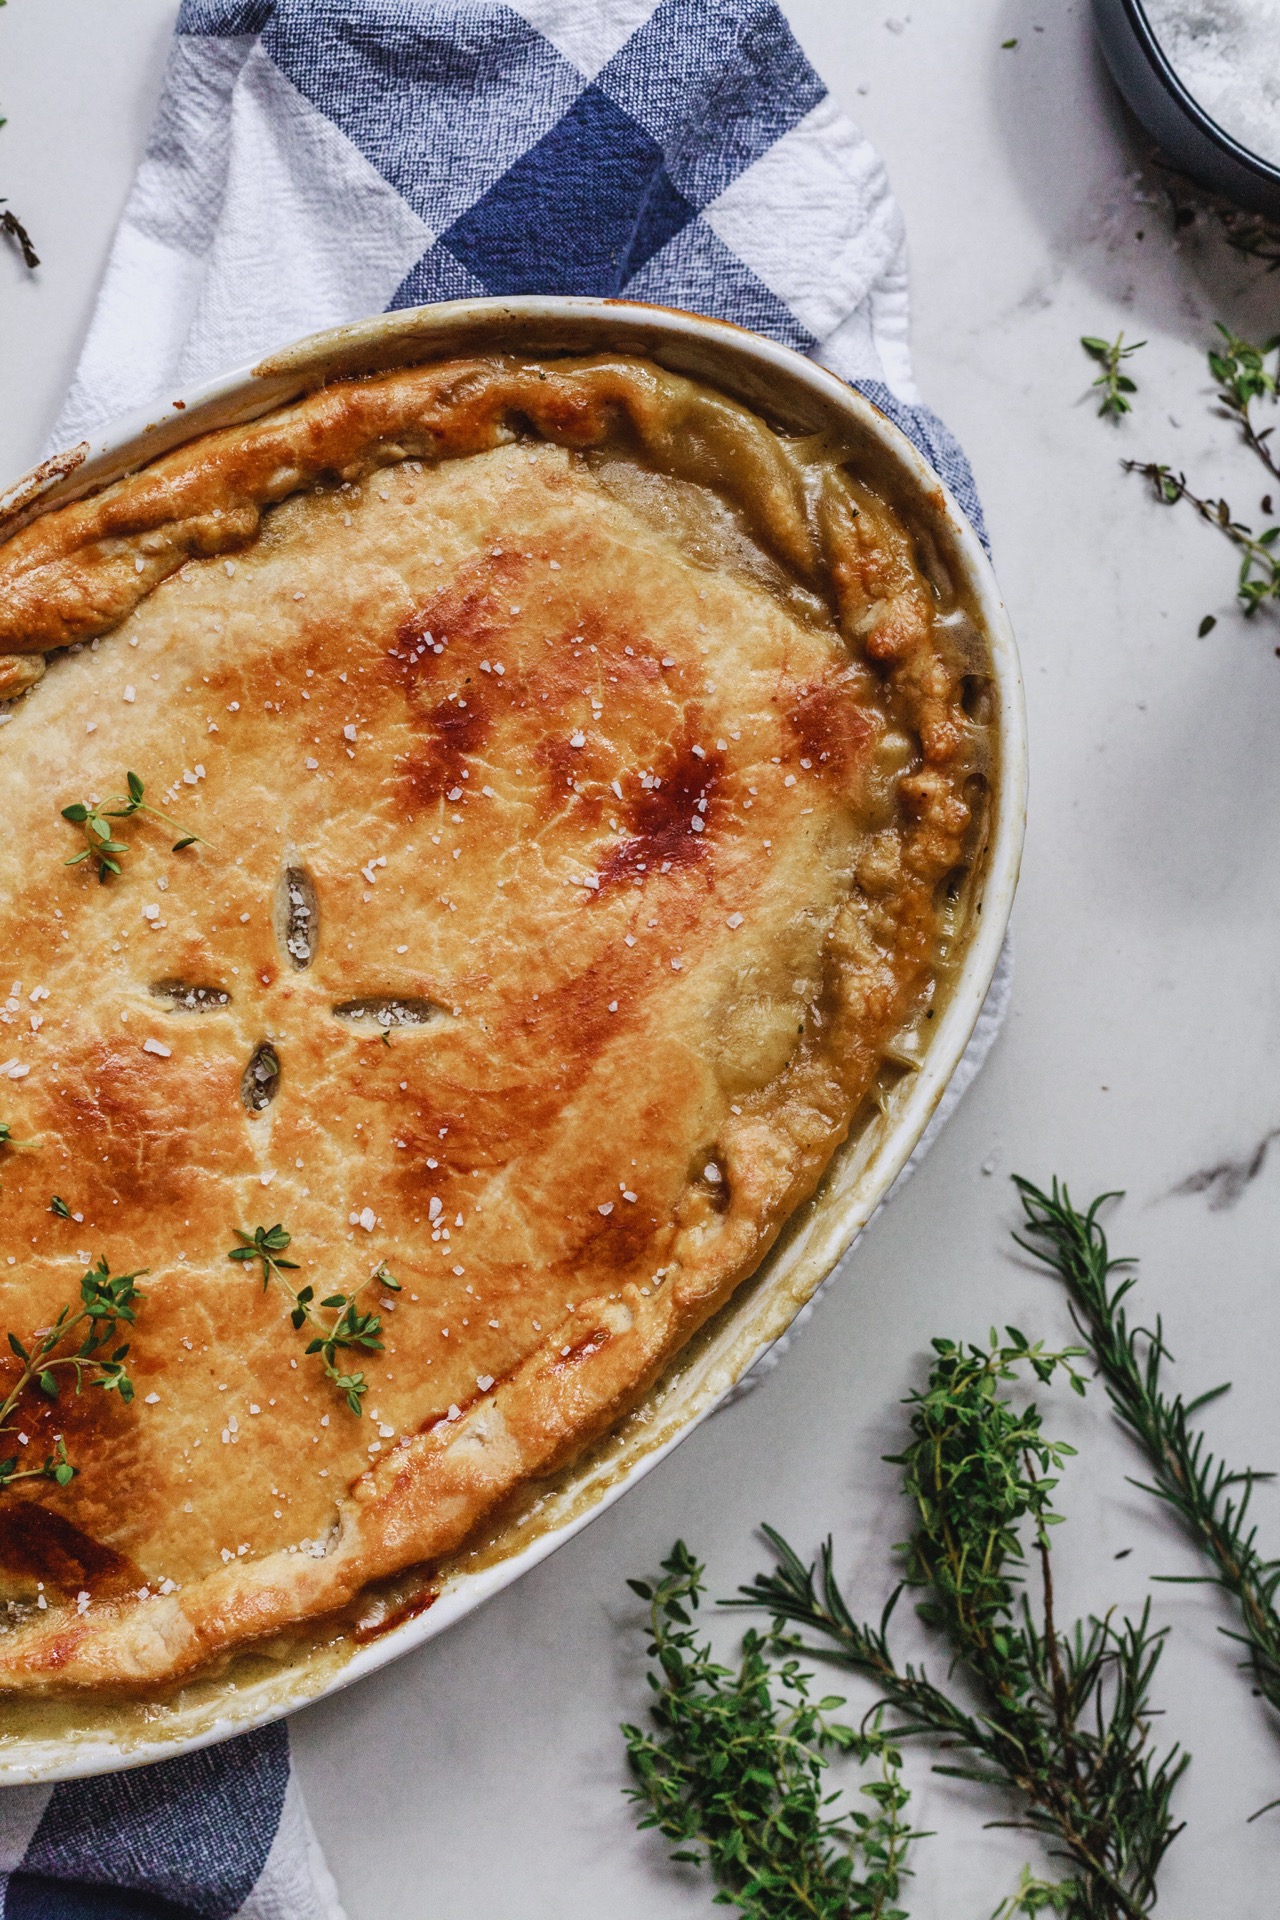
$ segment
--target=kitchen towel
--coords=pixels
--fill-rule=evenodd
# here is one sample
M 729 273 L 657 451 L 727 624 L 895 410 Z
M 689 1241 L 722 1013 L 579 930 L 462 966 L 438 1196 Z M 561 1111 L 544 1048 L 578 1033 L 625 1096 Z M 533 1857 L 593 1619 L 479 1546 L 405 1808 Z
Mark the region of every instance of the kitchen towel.
M 982 533 L 981 511 L 964 453 L 913 390 L 908 351 L 906 258 L 903 226 L 879 156 L 827 93 L 771 0 L 183 0 L 156 124 L 114 243 L 84 351 L 52 443 L 65 448 L 119 415 L 259 357 L 299 335 L 389 309 L 466 296 L 545 292 L 621 296 L 720 315 L 806 352 L 860 388 L 918 443 Z M 278 1725 L 135 1773 L 0 1792 L 0 1920 L 206 1915 L 207 1920 L 341 1920 L 341 1910 L 290 1771 L 286 1730 Z M 969 1052 L 930 1132 L 946 1117 L 991 1046 L 1008 998 L 1004 963 Z

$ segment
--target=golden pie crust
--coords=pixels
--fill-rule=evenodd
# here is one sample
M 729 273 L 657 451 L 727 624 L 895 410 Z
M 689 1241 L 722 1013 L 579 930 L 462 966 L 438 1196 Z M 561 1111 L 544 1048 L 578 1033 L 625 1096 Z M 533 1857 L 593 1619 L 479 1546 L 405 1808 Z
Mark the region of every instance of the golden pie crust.
M 988 748 L 974 649 L 957 641 L 953 593 L 910 526 L 826 439 L 791 440 L 712 389 L 627 356 L 532 361 L 486 355 L 334 384 L 252 424 L 208 434 L 88 499 L 46 514 L 0 547 L 0 691 L 23 694 L 0 732 L 0 1118 L 35 1148 L 0 1152 L 0 1329 L 27 1339 L 76 1293 L 89 1258 L 146 1272 L 129 1362 L 137 1393 L 23 1398 L 24 1463 L 63 1438 L 79 1473 L 65 1490 L 39 1479 L 0 1493 L 0 1688 L 158 1691 L 243 1647 L 329 1616 L 350 1621 L 371 1584 L 446 1556 L 522 1489 L 608 1430 L 756 1266 L 935 1008 L 954 897 L 981 835 Z M 284 1291 L 227 1257 L 236 1234 L 281 1221 L 316 1297 L 360 1286 L 383 1320 L 384 1352 L 347 1356 L 371 1381 L 361 1418 L 349 1411 L 292 1325 Z M 119 876 L 99 884 L 61 807 L 122 790 L 127 769 L 204 844 L 174 854 L 168 830 L 136 815 Z M 366 1286 L 384 1260 L 403 1291 Z M 253 1089 L 264 1042 L 279 1069 Z

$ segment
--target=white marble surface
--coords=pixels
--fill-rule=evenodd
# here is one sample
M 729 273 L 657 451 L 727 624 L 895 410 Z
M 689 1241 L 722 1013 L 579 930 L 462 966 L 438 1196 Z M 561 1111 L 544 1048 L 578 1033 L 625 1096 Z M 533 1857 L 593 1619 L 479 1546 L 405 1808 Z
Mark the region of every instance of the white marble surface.
M 762 1564 L 751 1528 L 766 1516 L 806 1546 L 832 1528 L 858 1604 L 878 1610 L 905 1521 L 881 1455 L 898 1436 L 895 1401 L 918 1377 L 930 1334 L 980 1334 L 993 1318 L 1061 1337 L 1061 1300 L 1008 1257 L 1011 1170 L 1130 1190 L 1116 1236 L 1145 1259 L 1144 1303 L 1162 1313 L 1189 1386 L 1236 1379 L 1211 1428 L 1229 1454 L 1280 1463 L 1280 1404 L 1274 1386 L 1279 1316 L 1280 1143 L 1232 1207 L 1173 1193 L 1194 1170 L 1248 1160 L 1280 1118 L 1280 996 L 1277 992 L 1280 622 L 1244 623 L 1231 609 L 1231 557 L 1208 530 L 1151 504 L 1117 466 L 1121 451 L 1172 459 L 1257 512 L 1256 471 L 1209 411 L 1201 353 L 1215 315 L 1272 332 L 1280 322 L 1280 285 L 1212 249 L 1175 250 L 1165 223 L 1133 197 L 1134 147 L 1091 43 L 1085 0 L 915 0 L 894 28 L 878 7 L 786 0 L 796 30 L 829 82 L 885 152 L 911 234 L 918 381 L 972 454 L 1027 671 L 1033 756 L 1032 818 L 1016 919 L 1018 970 L 1012 1019 L 984 1075 L 925 1168 L 863 1243 L 806 1334 L 759 1391 L 708 1425 L 623 1503 L 513 1591 L 424 1652 L 295 1720 L 295 1744 L 307 1794 L 352 1920 L 483 1914 L 494 1920 L 672 1920 L 711 1912 L 706 1887 L 666 1866 L 661 1845 L 632 1831 L 616 1722 L 643 1710 L 642 1661 L 624 1576 L 651 1568 L 678 1532 L 707 1558 L 718 1593 Z M 37 454 L 67 380 L 154 97 L 174 0 L 14 0 L 0 16 L 0 185 L 27 219 L 48 263 L 31 279 L 0 255 L 0 471 L 17 472 Z M 1280 1790 L 1280 1740 L 1233 1670 L 1223 1611 L 1203 1590 L 1148 1586 L 1151 1571 L 1194 1571 L 1191 1554 L 1123 1477 L 1136 1466 L 1096 1395 L 1053 1413 L 1083 1450 L 1067 1488 L 1059 1576 L 1072 1609 L 1154 1602 L 1175 1631 L 1158 1684 L 1166 1731 L 1195 1752 L 1159 1910 L 1171 1920 L 1273 1914 L 1280 1814 L 1246 1827 L 1245 1815 Z M 910 1910 L 920 1920 L 988 1915 L 1032 1851 L 1020 1836 L 982 1830 L 994 1808 L 930 1774 L 923 1754 L 910 1765 L 921 1824 L 940 1834 L 920 1847 Z M 1093 417 L 1079 334 L 1146 335 L 1137 418 L 1117 432 Z M 1263 1531 L 1280 1549 L 1280 1496 L 1262 1494 Z M 1208 610 L 1221 618 L 1206 641 L 1195 630 Z

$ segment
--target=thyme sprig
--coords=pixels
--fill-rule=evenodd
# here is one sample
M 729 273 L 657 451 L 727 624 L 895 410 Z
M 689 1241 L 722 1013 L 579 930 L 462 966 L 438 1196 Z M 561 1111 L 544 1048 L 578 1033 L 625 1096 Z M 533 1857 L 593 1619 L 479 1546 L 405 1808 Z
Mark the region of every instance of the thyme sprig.
M 326 1375 L 357 1418 L 370 1385 L 362 1371 L 342 1371 L 337 1356 L 345 1350 L 383 1351 L 381 1315 L 362 1311 L 357 1303 L 365 1288 L 376 1285 L 396 1294 L 402 1287 L 382 1262 L 367 1281 L 350 1293 L 334 1292 L 317 1301 L 311 1284 L 296 1289 L 284 1277 L 285 1272 L 298 1270 L 298 1263 L 283 1257 L 293 1238 L 280 1222 L 269 1228 L 256 1227 L 251 1234 L 235 1229 L 238 1245 L 227 1254 L 236 1263 L 260 1263 L 265 1293 L 273 1279 L 281 1283 L 292 1302 L 290 1319 L 295 1331 L 309 1326 L 314 1336 L 305 1348 L 306 1355 L 319 1355 Z
M 64 1305 L 51 1325 L 33 1334 L 28 1346 L 11 1331 L 7 1333 L 7 1346 L 20 1365 L 19 1375 L 0 1403 L 0 1438 L 19 1431 L 14 1415 L 24 1395 L 33 1390 L 56 1403 L 65 1382 L 59 1374 L 74 1374 L 74 1392 L 79 1395 L 86 1381 L 118 1396 L 126 1405 L 133 1399 L 133 1386 L 125 1366 L 129 1343 L 114 1344 L 121 1324 L 133 1325 L 137 1304 L 144 1296 L 136 1284 L 146 1270 L 113 1276 L 104 1257 L 80 1281 L 80 1306 Z M 20 1468 L 18 1455 L 0 1459 L 0 1491 L 27 1479 L 48 1478 L 60 1486 L 69 1485 L 77 1470 L 69 1459 L 62 1436 L 56 1436 L 54 1450 L 40 1466 Z
M 11 1125 L 7 1122 L 0 1121 L 0 1151 L 9 1150 L 15 1151 L 36 1148 L 39 1143 L 33 1140 L 15 1139 L 12 1134 Z
M 1231 1468 L 1211 1451 L 1194 1417 L 1230 1389 L 1224 1383 L 1188 1401 L 1163 1389 L 1162 1370 L 1171 1357 L 1159 1316 L 1153 1328 L 1130 1324 L 1124 1302 L 1138 1281 L 1131 1258 L 1112 1256 L 1099 1215 L 1113 1194 L 1100 1195 L 1082 1212 L 1072 1204 L 1068 1190 L 1055 1179 L 1048 1193 L 1015 1175 L 1025 1214 L 1025 1231 L 1017 1243 L 1056 1274 L 1067 1289 L 1072 1316 L 1102 1376 L 1115 1414 L 1145 1454 L 1155 1479 L 1133 1482 L 1170 1506 L 1213 1568 L 1207 1575 L 1162 1577 L 1218 1585 L 1236 1601 L 1244 1631 L 1222 1630 L 1247 1648 L 1246 1664 L 1261 1695 L 1280 1711 L 1280 1559 L 1264 1557 L 1249 1512 L 1254 1486 L 1274 1477 L 1251 1467 Z
M 640 1829 L 657 1829 L 673 1842 L 673 1860 L 708 1865 L 720 1890 L 715 1898 L 753 1920 L 908 1920 L 900 1899 L 913 1832 L 905 1816 L 910 1797 L 901 1780 L 901 1752 L 874 1715 L 860 1732 L 829 1718 L 844 1702 L 839 1696 L 812 1698 L 812 1676 L 786 1653 L 776 1659 L 771 1636 L 747 1632 L 736 1668 L 716 1663 L 709 1645 L 698 1640 L 692 1619 L 705 1589 L 702 1568 L 682 1541 L 677 1541 L 656 1582 L 628 1582 L 650 1608 L 649 1675 L 655 1733 L 627 1724 L 622 1729 L 637 1783 L 627 1793 L 644 1811 Z M 827 1790 L 825 1777 L 831 1753 L 879 1761 L 879 1776 L 860 1787 L 874 1810 L 834 1810 L 840 1796 Z
M 1123 369 L 1123 364 L 1148 343 L 1139 341 L 1125 345 L 1123 330 L 1112 343 L 1095 336 L 1082 336 L 1080 344 L 1085 351 L 1101 368 L 1091 388 L 1100 392 L 1099 417 L 1109 417 L 1116 421 L 1133 410 L 1129 396 L 1137 391 L 1136 383 Z
M 1248 525 L 1235 519 L 1227 500 L 1206 498 L 1195 494 L 1184 475 L 1161 463 L 1126 460 L 1122 462 L 1125 471 L 1139 473 L 1150 482 L 1158 500 L 1169 506 L 1185 500 L 1205 522 L 1218 529 L 1241 555 L 1235 594 L 1246 616 L 1254 614 L 1263 603 L 1280 599 L 1280 557 L 1274 550 L 1280 538 L 1280 525 L 1272 525 L 1256 535 Z
M 1061 1628 L 1055 1615 L 1050 1534 L 1059 1519 L 1051 1497 L 1070 1448 L 1045 1436 L 1035 1407 L 1019 1410 L 999 1390 L 1025 1366 L 1043 1383 L 1062 1371 L 1083 1392 L 1076 1347 L 1049 1353 L 1011 1328 L 1005 1345 L 993 1335 L 987 1349 L 938 1340 L 926 1388 L 909 1396 L 911 1440 L 897 1457 L 917 1520 L 905 1549 L 906 1579 L 891 1596 L 877 1625 L 857 1620 L 839 1589 L 830 1539 L 808 1566 L 776 1531 L 764 1529 L 777 1557 L 774 1570 L 741 1589 L 735 1603 L 770 1612 L 793 1651 L 824 1656 L 872 1680 L 882 1708 L 895 1712 L 890 1738 L 922 1737 L 959 1752 L 964 1762 L 935 1770 L 1014 1795 L 1018 1810 L 1012 1824 L 1040 1833 L 1070 1871 L 1058 1882 L 1024 1883 L 1021 1911 L 1058 1910 L 1074 1920 L 1140 1920 L 1155 1906 L 1158 1869 L 1180 1827 L 1171 1816 L 1172 1793 L 1189 1760 L 1177 1747 L 1157 1757 L 1150 1746 L 1151 1690 L 1165 1634 L 1151 1629 L 1149 1604 L 1136 1621 L 1105 1614 Z M 897 1662 L 887 1634 L 894 1609 L 906 1585 L 924 1589 L 923 1618 L 945 1635 L 953 1663 L 977 1696 L 976 1711 L 931 1681 L 923 1667 Z M 1040 1601 L 1035 1609 L 1024 1586 L 1028 1560 L 1024 1527 L 1038 1562 Z
M 1208 365 L 1218 384 L 1216 395 L 1221 411 L 1237 422 L 1244 442 L 1276 479 L 1280 480 L 1280 469 L 1273 460 L 1268 442 L 1275 428 L 1257 428 L 1252 410 L 1258 401 L 1277 401 L 1279 364 L 1275 371 L 1265 365 L 1269 356 L 1280 351 L 1280 335 L 1274 335 L 1259 347 L 1236 335 L 1221 322 L 1215 322 L 1216 328 L 1223 340 L 1222 347 L 1208 350 Z
M 179 836 L 171 851 L 178 852 L 194 844 L 208 844 L 198 835 L 187 830 L 165 813 L 144 801 L 145 784 L 134 771 L 126 775 L 127 794 L 110 796 L 99 802 L 77 802 L 61 808 L 61 817 L 84 830 L 86 846 L 63 864 L 71 867 L 89 859 L 96 864 L 99 880 L 105 883 L 109 875 L 121 873 L 118 856 L 128 851 L 128 843 L 116 837 L 111 822 L 143 814 L 160 821 L 176 831 Z

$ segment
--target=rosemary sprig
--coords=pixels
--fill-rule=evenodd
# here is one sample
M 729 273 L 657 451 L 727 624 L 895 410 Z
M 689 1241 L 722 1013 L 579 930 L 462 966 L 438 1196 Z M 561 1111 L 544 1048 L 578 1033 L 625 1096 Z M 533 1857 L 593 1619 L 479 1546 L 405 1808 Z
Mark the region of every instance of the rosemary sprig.
M 1090 358 L 1099 364 L 1100 370 L 1091 387 L 1100 392 L 1099 417 L 1109 417 L 1117 421 L 1133 409 L 1128 396 L 1137 391 L 1136 383 L 1123 369 L 1123 363 L 1147 344 L 1144 340 L 1125 345 L 1122 331 L 1112 343 L 1091 335 L 1082 337 L 1080 344 Z
M 698 1642 L 691 1617 L 704 1593 L 703 1570 L 682 1541 L 677 1541 L 658 1581 L 628 1583 L 650 1605 L 649 1682 L 655 1733 L 627 1724 L 622 1729 L 637 1783 L 627 1794 L 644 1812 L 640 1829 L 657 1829 L 674 1842 L 673 1860 L 708 1865 L 720 1890 L 715 1899 L 753 1920 L 908 1920 L 899 1901 L 914 1833 L 904 1817 L 910 1796 L 902 1782 L 900 1752 L 874 1716 L 861 1733 L 830 1719 L 842 1698 L 811 1698 L 811 1678 L 791 1656 L 774 1660 L 771 1637 L 748 1631 L 736 1669 L 715 1662 L 709 1644 Z M 832 1752 L 879 1760 L 880 1775 L 859 1789 L 875 1810 L 832 1811 L 840 1795 L 827 1792 L 824 1778 Z
M 304 1349 L 307 1355 L 319 1354 L 326 1374 L 353 1414 L 359 1417 L 369 1384 L 362 1371 L 344 1372 L 337 1362 L 342 1350 L 382 1351 L 381 1316 L 360 1310 L 358 1300 L 365 1287 L 377 1285 L 391 1292 L 401 1292 L 400 1284 L 382 1262 L 366 1282 L 350 1294 L 335 1292 L 316 1302 L 314 1287 L 307 1285 L 295 1290 L 283 1276 L 286 1271 L 298 1271 L 298 1263 L 282 1257 L 293 1237 L 279 1222 L 269 1228 L 256 1227 L 251 1235 L 235 1229 L 238 1246 L 230 1250 L 227 1258 L 240 1263 L 260 1262 L 265 1292 L 273 1279 L 281 1283 L 292 1302 L 290 1318 L 295 1331 L 309 1325 L 315 1335 Z M 321 1311 L 335 1316 L 325 1320 Z
M 1218 383 L 1217 398 L 1221 411 L 1237 422 L 1244 441 L 1276 479 L 1280 480 L 1280 473 L 1267 444 L 1275 428 L 1257 429 L 1252 412 L 1255 403 L 1262 400 L 1276 401 L 1278 374 L 1266 366 L 1267 357 L 1280 350 L 1280 335 L 1271 336 L 1260 348 L 1236 335 L 1220 321 L 1215 326 L 1223 340 L 1222 348 L 1208 350 L 1208 365 Z
M 79 1395 L 86 1380 L 108 1392 L 115 1391 L 126 1405 L 133 1399 L 133 1386 L 124 1364 L 130 1348 L 127 1342 L 112 1346 L 121 1323 L 134 1324 L 136 1303 L 144 1297 L 136 1283 L 145 1270 L 113 1276 L 104 1257 L 80 1281 L 80 1306 L 64 1305 L 51 1325 L 31 1336 L 29 1347 L 12 1332 L 7 1333 L 8 1348 L 20 1364 L 19 1376 L 0 1403 L 0 1437 L 19 1431 L 13 1416 L 26 1392 L 35 1391 L 56 1403 L 63 1383 L 58 1374 L 65 1370 L 74 1374 L 74 1390 Z M 53 1453 L 38 1467 L 20 1468 L 18 1455 L 0 1459 L 0 1491 L 26 1479 L 48 1478 L 65 1487 L 78 1471 L 68 1458 L 64 1441 L 58 1435 Z
M 1280 558 L 1275 551 L 1275 544 L 1280 538 L 1280 525 L 1270 526 L 1257 536 L 1246 524 L 1236 521 L 1226 500 L 1200 497 L 1190 487 L 1185 476 L 1160 463 L 1126 460 L 1122 462 L 1125 471 L 1139 473 L 1151 483 L 1157 498 L 1168 506 L 1185 500 L 1204 521 L 1218 529 L 1237 549 L 1241 556 L 1236 589 L 1238 600 L 1246 615 L 1253 615 L 1264 602 L 1280 599 Z
M 1018 1411 L 999 1389 L 1025 1365 L 1043 1382 L 1063 1370 L 1079 1392 L 1084 1384 L 1073 1364 L 1082 1349 L 1047 1352 L 1010 1328 L 1007 1343 L 965 1348 L 940 1339 L 925 1391 L 911 1394 L 911 1442 L 898 1457 L 918 1520 L 906 1550 L 906 1584 L 924 1588 L 923 1619 L 940 1629 L 979 1703 L 973 1712 L 914 1665 L 896 1662 L 887 1632 L 902 1586 L 892 1594 L 877 1625 L 857 1621 L 839 1589 L 830 1539 L 810 1566 L 773 1529 L 764 1529 L 778 1559 L 774 1570 L 741 1589 L 735 1604 L 756 1607 L 818 1639 L 790 1635 L 792 1650 L 823 1655 L 869 1678 L 896 1719 L 891 1738 L 924 1737 L 964 1755 L 964 1765 L 938 1765 L 937 1771 L 1011 1793 L 1020 1805 L 1015 1824 L 1042 1834 L 1070 1876 L 1017 1896 L 1081 1920 L 1139 1920 L 1154 1908 L 1159 1864 L 1179 1830 L 1171 1815 L 1172 1793 L 1189 1760 L 1176 1748 L 1157 1758 L 1150 1746 L 1150 1691 L 1165 1633 L 1151 1630 L 1149 1605 L 1137 1621 L 1092 1617 L 1063 1631 L 1055 1620 L 1050 1531 L 1059 1519 L 1050 1499 L 1069 1448 L 1044 1436 L 1036 1408 Z M 1036 1611 L 1024 1590 L 1026 1523 L 1039 1565 L 1040 1603 Z
M 1247 1666 L 1261 1695 L 1280 1711 L 1280 1561 L 1262 1555 L 1249 1511 L 1254 1486 L 1274 1476 L 1250 1467 L 1231 1469 L 1208 1449 L 1203 1431 L 1193 1424 L 1195 1415 L 1230 1390 L 1223 1384 L 1188 1401 L 1163 1391 L 1162 1367 L 1171 1358 L 1158 1317 L 1153 1329 L 1129 1324 L 1124 1301 L 1137 1282 L 1132 1259 L 1112 1257 L 1098 1214 L 1114 1194 L 1098 1195 L 1082 1213 L 1073 1206 L 1067 1189 L 1055 1179 L 1048 1194 L 1018 1175 L 1014 1178 L 1024 1207 L 1026 1237 L 1016 1236 L 1019 1245 L 1052 1270 L 1067 1288 L 1072 1315 L 1105 1383 L 1114 1410 L 1150 1463 L 1155 1482 L 1133 1482 L 1171 1506 L 1214 1570 L 1204 1576 L 1163 1576 L 1218 1585 L 1231 1595 L 1239 1609 L 1243 1631 L 1222 1630 L 1248 1648 Z M 1127 1276 L 1109 1284 L 1115 1273 Z
M 111 796 L 100 802 L 74 803 L 61 809 L 62 818 L 84 829 L 86 844 L 83 850 L 63 863 L 70 867 L 90 859 L 97 865 L 99 880 L 105 883 L 109 875 L 122 872 L 116 857 L 128 851 L 128 843 L 115 837 L 111 822 L 143 813 L 173 828 L 180 836 L 171 851 L 178 852 L 194 844 L 208 844 L 198 835 L 187 830 L 165 813 L 144 801 L 145 783 L 131 770 L 126 776 L 127 794 Z

